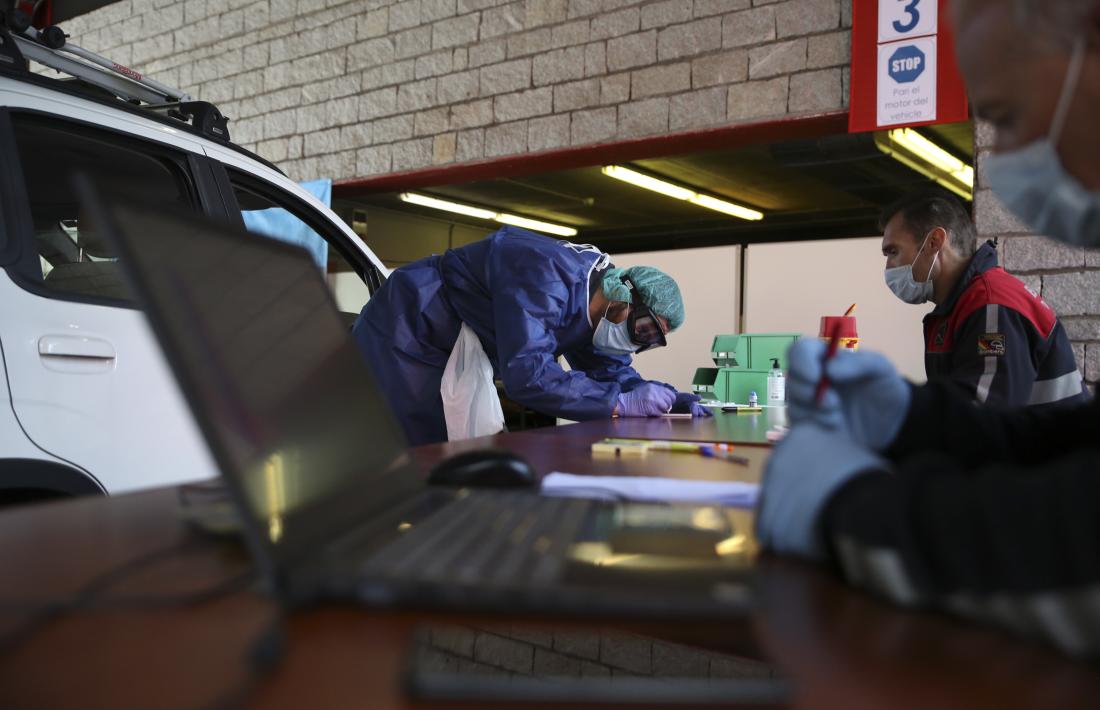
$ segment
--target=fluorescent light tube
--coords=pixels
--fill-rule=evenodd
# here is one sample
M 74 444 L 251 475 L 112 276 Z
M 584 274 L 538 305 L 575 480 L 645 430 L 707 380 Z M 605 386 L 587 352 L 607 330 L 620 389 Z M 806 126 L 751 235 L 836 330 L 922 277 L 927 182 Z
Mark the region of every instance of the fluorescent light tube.
M 690 200 L 696 193 L 691 190 L 681 187 L 620 166 L 611 165 L 602 167 L 603 174 L 616 179 L 680 200 Z
M 697 194 L 688 201 L 694 204 L 713 210 L 717 211 L 747 220 L 761 220 L 764 213 L 732 203 L 702 194 Z
M 890 138 L 897 143 L 911 152 L 923 158 L 930 163 L 953 176 L 968 187 L 973 188 L 973 171 L 971 167 L 961 160 L 946 151 L 919 133 L 910 128 L 890 130 Z
M 577 230 L 573 228 L 505 213 L 498 213 L 494 211 L 473 206 L 444 200 L 415 193 L 400 193 L 399 198 L 403 201 L 417 205 L 446 211 L 482 219 L 495 221 L 550 234 L 569 237 L 577 235 Z
M 443 200 L 415 193 L 401 193 L 399 196 L 401 200 L 413 204 L 483 219 L 494 219 L 496 212 L 468 205 Z
M 759 220 L 763 218 L 763 213 L 737 204 L 679 186 L 621 166 L 609 165 L 602 168 L 602 173 L 608 176 L 664 195 L 746 220 Z
M 506 213 L 498 213 L 494 218 L 497 222 L 526 228 L 535 231 L 543 232 L 556 235 L 569 237 L 577 235 L 577 229 L 522 217 Z
M 956 157 L 913 129 L 903 128 L 890 130 L 884 134 L 876 134 L 875 141 L 878 148 L 900 162 L 932 179 L 942 186 L 968 200 L 972 199 L 973 194 L 974 172 L 973 167 Z

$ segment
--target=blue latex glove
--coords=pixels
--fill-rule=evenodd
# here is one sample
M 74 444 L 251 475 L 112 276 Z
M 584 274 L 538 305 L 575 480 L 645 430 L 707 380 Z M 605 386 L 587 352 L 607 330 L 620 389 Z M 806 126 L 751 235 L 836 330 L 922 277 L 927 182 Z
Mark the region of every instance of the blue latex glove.
M 625 417 L 638 417 L 659 416 L 668 412 L 675 402 L 675 393 L 662 385 L 654 383 L 645 383 L 628 392 L 621 393 L 618 398 L 618 415 Z
M 888 469 L 882 458 L 854 442 L 844 434 L 813 423 L 796 424 L 770 455 L 766 469 L 756 515 L 756 535 L 761 546 L 778 552 L 818 560 L 824 557 L 824 547 L 819 524 L 820 515 L 831 494 L 852 477 L 863 472 Z
M 826 428 L 845 432 L 854 442 L 877 452 L 885 450 L 895 439 L 907 414 L 911 399 L 911 388 L 884 356 L 873 352 L 840 352 L 824 366 L 830 383 L 819 406 L 814 399 L 821 375 L 826 344 L 818 339 L 800 339 L 789 349 L 788 358 L 790 366 L 786 388 L 789 418 L 793 426 L 806 422 L 813 422 Z
M 711 412 L 705 407 L 699 404 L 701 397 L 693 393 L 681 392 L 676 392 L 675 400 L 671 410 L 672 413 L 689 413 L 694 417 L 702 417 L 711 416 Z

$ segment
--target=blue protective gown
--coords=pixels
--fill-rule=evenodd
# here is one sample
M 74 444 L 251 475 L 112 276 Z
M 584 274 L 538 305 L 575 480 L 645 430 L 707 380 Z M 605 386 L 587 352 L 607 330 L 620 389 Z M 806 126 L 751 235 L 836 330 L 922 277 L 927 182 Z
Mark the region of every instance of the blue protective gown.
M 442 375 L 463 323 L 476 333 L 508 397 L 542 413 L 574 420 L 609 418 L 620 394 L 647 382 L 630 365 L 631 357 L 595 353 L 592 343 L 594 326 L 589 317 L 589 276 L 605 254 L 514 227 L 505 227 L 481 241 L 426 258 L 395 270 L 381 289 L 369 300 L 353 327 L 354 336 L 411 444 L 446 441 L 447 433 L 440 390 Z M 566 372 L 555 360 L 563 354 L 573 370 Z

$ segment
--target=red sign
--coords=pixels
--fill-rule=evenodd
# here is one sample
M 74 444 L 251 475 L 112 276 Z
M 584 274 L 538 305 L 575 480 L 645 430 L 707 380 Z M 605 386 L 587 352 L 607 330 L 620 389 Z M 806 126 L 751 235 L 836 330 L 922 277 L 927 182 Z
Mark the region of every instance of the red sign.
M 948 0 L 853 0 L 853 13 L 850 91 L 849 132 L 855 132 L 963 121 L 968 119 L 968 105 L 965 87 L 956 62 L 953 35 L 947 17 Z

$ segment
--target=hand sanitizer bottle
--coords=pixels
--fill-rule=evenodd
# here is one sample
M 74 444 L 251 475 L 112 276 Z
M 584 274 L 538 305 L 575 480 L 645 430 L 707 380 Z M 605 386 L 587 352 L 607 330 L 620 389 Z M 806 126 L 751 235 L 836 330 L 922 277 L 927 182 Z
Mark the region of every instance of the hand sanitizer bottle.
M 772 358 L 773 365 L 768 374 L 767 381 L 767 401 L 769 406 L 782 406 L 785 402 L 785 379 L 777 358 Z

